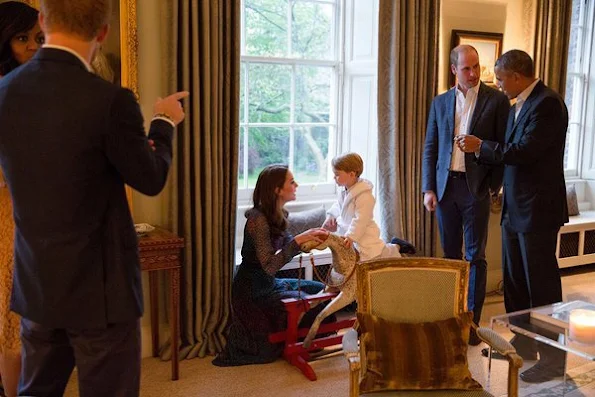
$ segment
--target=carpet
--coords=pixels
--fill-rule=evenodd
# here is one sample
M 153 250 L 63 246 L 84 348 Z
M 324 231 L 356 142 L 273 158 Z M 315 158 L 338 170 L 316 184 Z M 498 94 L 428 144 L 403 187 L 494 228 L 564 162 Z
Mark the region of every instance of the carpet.
M 562 377 L 540 384 L 527 384 L 523 382 L 519 382 L 519 397 L 560 397 L 558 396 L 570 397 L 595 396 L 595 363 L 590 363 L 567 370 L 566 382 Z

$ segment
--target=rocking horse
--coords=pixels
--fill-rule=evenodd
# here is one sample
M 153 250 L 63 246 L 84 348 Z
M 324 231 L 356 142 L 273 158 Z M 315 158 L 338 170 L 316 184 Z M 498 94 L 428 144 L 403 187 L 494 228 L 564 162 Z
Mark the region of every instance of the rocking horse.
M 306 337 L 303 342 L 305 348 L 309 347 L 317 332 L 322 322 L 325 318 L 343 308 L 356 300 L 356 279 L 355 272 L 356 266 L 360 259 L 359 254 L 353 247 L 345 247 L 343 237 L 331 233 L 326 240 L 321 243 L 312 241 L 302 244 L 301 249 L 304 252 L 309 252 L 313 249 L 324 250 L 322 249 L 330 248 L 332 255 L 332 266 L 328 273 L 325 284 L 332 289 L 339 289 L 340 291 L 322 311 L 316 317 Z M 313 266 L 315 271 L 317 267 Z
M 355 322 L 355 318 L 325 324 L 321 324 L 324 319 L 354 301 L 356 292 L 355 268 L 359 260 L 359 254 L 352 248 L 346 248 L 343 244 L 343 237 L 331 234 L 323 243 L 311 242 L 302 244 L 301 249 L 305 252 L 309 252 L 314 249 L 322 250 L 328 247 L 332 253 L 332 267 L 326 278 L 326 283 L 328 287 L 341 290 L 338 294 L 333 292 L 324 292 L 299 299 L 291 298 L 283 300 L 287 313 L 287 330 L 268 335 L 270 343 L 285 342 L 283 356 L 289 363 L 299 368 L 306 377 L 311 380 L 316 380 L 316 374 L 307 361 L 310 357 L 309 351 L 335 345 L 341 344 L 342 336 L 334 335 L 316 338 L 317 335 L 352 327 Z M 319 313 L 310 329 L 298 329 L 299 320 L 306 311 L 318 304 L 329 299 L 332 301 Z M 297 338 L 306 336 L 303 342 L 299 342 Z M 316 267 L 312 266 L 316 272 Z M 319 274 L 318 278 L 322 280 Z

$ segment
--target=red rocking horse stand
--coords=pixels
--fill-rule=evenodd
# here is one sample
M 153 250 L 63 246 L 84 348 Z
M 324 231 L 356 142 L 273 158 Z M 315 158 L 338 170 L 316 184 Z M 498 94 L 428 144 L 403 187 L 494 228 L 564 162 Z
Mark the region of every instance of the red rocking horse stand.
M 344 240 L 331 234 L 324 243 L 319 244 L 315 243 L 306 243 L 302 245 L 302 251 L 308 252 L 312 249 L 323 249 L 328 247 L 332 250 L 333 264 L 325 283 L 329 287 L 337 288 L 342 292 L 337 293 L 326 292 L 308 296 L 300 299 L 290 298 L 282 300 L 287 312 L 287 326 L 286 330 L 269 335 L 269 342 L 274 343 L 284 342 L 283 357 L 292 365 L 296 366 L 309 379 L 313 381 L 317 379 L 315 372 L 308 363 L 311 351 L 321 349 L 329 346 L 340 345 L 342 341 L 342 335 L 318 336 L 343 329 L 352 327 L 355 322 L 354 318 L 323 324 L 322 320 L 355 300 L 355 279 L 354 275 L 355 267 L 359 260 L 359 256 L 353 248 L 344 248 L 342 242 Z M 298 328 L 299 322 L 306 311 L 320 303 L 328 300 L 332 300 L 318 315 L 310 328 Z M 319 279 L 323 280 L 318 273 L 311 255 L 310 261 Z M 333 281 L 333 274 L 339 281 Z M 300 277 L 301 273 L 301 256 L 300 258 Z M 299 338 L 305 338 L 303 342 Z
M 311 344 L 308 349 L 303 346 L 303 342 L 297 340 L 306 336 L 310 328 L 298 328 L 298 324 L 302 314 L 318 303 L 337 297 L 337 293 L 323 293 L 300 299 L 290 298 L 282 300 L 287 311 L 287 329 L 273 334 L 269 335 L 269 342 L 274 343 L 285 342 L 283 356 L 290 364 L 297 367 L 309 380 L 313 381 L 317 379 L 316 374 L 308 362 L 310 355 L 310 351 L 321 349 L 325 347 L 342 344 L 342 335 L 334 335 L 323 337 L 313 339 Z M 324 334 L 353 326 L 355 322 L 355 318 L 349 319 L 321 325 L 318 330 L 317 335 Z

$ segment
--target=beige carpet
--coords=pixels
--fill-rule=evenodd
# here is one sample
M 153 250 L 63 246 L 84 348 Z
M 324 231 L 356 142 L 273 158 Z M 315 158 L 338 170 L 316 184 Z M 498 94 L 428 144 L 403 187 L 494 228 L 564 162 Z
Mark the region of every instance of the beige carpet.
M 197 359 L 180 362 L 180 380 L 173 382 L 169 380 L 170 372 L 169 362 L 162 362 L 157 359 L 143 359 L 141 387 L 141 396 L 146 397 L 188 396 L 230 397 L 234 396 L 251 397 L 262 397 L 276 395 L 291 397 L 306 397 L 348 396 L 348 367 L 343 355 L 314 361 L 312 365 L 319 379 L 313 382 L 308 380 L 296 369 L 283 361 L 265 365 L 224 368 L 215 367 L 210 363 L 211 359 Z M 471 360 L 471 370 L 475 378 L 483 385 L 487 372 L 487 359 L 479 358 L 479 347 L 470 348 L 469 356 L 477 358 Z M 78 396 L 74 376 L 65 396 Z M 502 385 L 502 394 L 506 392 L 505 378 Z
M 180 363 L 180 380 L 174 382 L 170 380 L 170 363 L 151 358 L 143 360 L 141 387 L 141 397 L 205 396 L 211 397 L 220 396 L 263 397 L 273 395 L 304 397 L 348 396 L 348 365 L 341 354 L 333 357 L 315 361 L 312 365 L 318 376 L 318 380 L 313 382 L 306 379 L 298 370 L 281 360 L 271 364 L 226 368 L 215 367 L 210 363 L 213 358 L 187 360 Z M 496 396 L 506 395 L 507 367 L 505 362 L 495 360 L 492 367 L 491 378 L 488 384 L 488 359 L 481 356 L 480 351 L 483 346 L 470 347 L 468 354 L 470 369 L 474 377 Z M 580 274 L 563 277 L 565 299 L 582 299 L 595 300 L 595 273 Z M 483 318 L 487 327 L 490 317 L 504 312 L 501 296 L 489 297 L 485 306 Z M 65 395 L 71 397 L 78 396 L 76 389 L 76 375 L 74 375 Z M 521 383 L 520 387 L 525 389 L 524 395 L 532 395 L 534 390 L 528 390 L 529 385 Z M 574 396 L 586 396 L 594 394 L 575 393 Z M 525 368 L 530 367 L 533 363 L 527 362 Z M 559 383 L 554 381 L 552 387 Z

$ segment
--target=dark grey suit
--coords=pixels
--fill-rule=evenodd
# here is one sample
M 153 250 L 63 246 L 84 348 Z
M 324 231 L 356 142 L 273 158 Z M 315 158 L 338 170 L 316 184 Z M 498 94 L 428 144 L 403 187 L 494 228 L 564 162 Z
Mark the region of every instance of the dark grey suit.
M 21 395 L 59 395 L 75 363 L 79 369 L 81 392 L 85 395 L 137 395 L 140 355 L 139 318 L 144 313 L 137 239 L 125 194 L 125 183 L 145 194 L 155 195 L 164 187 L 171 161 L 173 125 L 161 120 L 152 121 L 149 137 L 155 142 L 155 152 L 148 144 L 139 107 L 132 92 L 109 83 L 89 72 L 79 59 L 65 51 L 44 47 L 27 63 L 0 80 L 0 162 L 10 188 L 14 204 L 15 230 L 15 263 L 12 309 L 23 317 L 24 368 L 20 388 Z
M 568 221 L 568 215 L 563 164 L 568 118 L 568 112 L 563 100 L 557 93 L 545 86 L 542 82 L 538 82 L 524 104 L 515 123 L 515 108 L 511 109 L 504 144 L 483 140 L 480 150 L 479 161 L 486 164 L 504 164 L 504 199 L 501 225 L 502 229 L 504 294 L 506 312 L 512 312 L 554 303 L 562 300 L 561 280 L 555 252 L 558 232 L 561 226 Z M 540 360 L 564 373 L 564 351 L 543 344 L 539 344 Z M 534 354 L 535 342 L 516 336 L 513 343 L 518 350 Z M 553 333 L 549 337 L 557 340 L 558 333 Z M 548 335 L 547 331 L 541 330 L 542 335 Z
M 455 87 L 433 99 L 427 127 L 422 167 L 422 192 L 434 191 L 438 197 L 437 215 L 442 247 L 446 258 L 462 259 L 461 251 L 464 237 L 466 250 L 465 259 L 471 262 L 468 306 L 474 313 L 474 322 L 479 323 L 486 291 L 487 267 L 485 256 L 489 216 L 490 190 L 496 192 L 500 189 L 502 177 L 502 167 L 481 165 L 477 162 L 474 154 L 465 154 L 465 175 L 450 173 L 453 150 L 459 150 L 454 146 L 456 93 Z M 481 83 L 475 107 L 467 133 L 481 138 L 503 143 L 507 117 L 510 106 L 508 99 L 500 92 Z
M 480 152 L 479 161 L 486 164 L 504 164 L 504 195 L 502 219 L 505 302 L 507 312 L 521 310 L 556 302 L 562 299 L 559 271 L 555 254 L 557 233 L 562 225 L 568 221 L 568 215 L 563 164 L 568 118 L 567 108 L 562 98 L 539 81 L 523 105 L 515 123 L 515 109 L 511 108 L 505 144 L 489 141 L 483 141 Z

